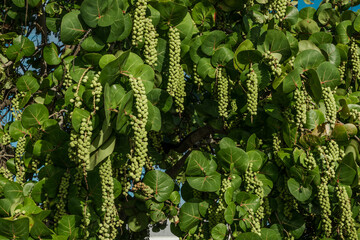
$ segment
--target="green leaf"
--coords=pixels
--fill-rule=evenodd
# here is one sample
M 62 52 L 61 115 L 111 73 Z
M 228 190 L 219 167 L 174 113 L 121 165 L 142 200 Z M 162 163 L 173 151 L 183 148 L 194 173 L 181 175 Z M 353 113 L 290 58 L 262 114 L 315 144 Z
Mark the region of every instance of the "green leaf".
M 130 26 L 127 26 L 125 15 L 120 11 L 119 10 L 115 17 L 114 22 L 115 23 L 111 24 L 109 36 L 108 36 L 106 41 L 109 43 L 115 42 L 117 40 L 121 41 L 122 39 L 122 35 L 126 36 L 125 35 L 127 31 L 125 30 Z M 131 26 L 131 21 L 130 24 Z
M 303 19 L 296 24 L 295 28 L 299 33 L 308 34 L 314 34 L 320 31 L 320 27 L 318 26 L 317 22 L 312 19 Z
M 108 63 L 109 63 L 115 60 L 116 60 L 116 59 L 115 55 L 111 54 L 107 54 L 103 55 L 99 61 L 99 65 L 102 70 Z
M 302 84 L 301 78 L 300 75 L 303 72 L 301 68 L 296 68 L 288 74 L 286 76 L 283 81 L 283 91 L 284 93 L 288 93 L 294 91 L 296 88 L 301 86 Z
M 61 63 L 61 60 L 59 56 L 58 55 L 58 50 L 57 46 L 53 43 L 51 43 L 51 44 L 44 47 L 43 54 L 44 60 L 45 60 L 47 64 L 52 65 L 57 65 Z
M 281 62 L 287 59 L 291 56 L 291 51 L 289 41 L 288 41 L 286 36 L 282 31 L 278 30 L 268 30 L 265 37 L 264 48 L 265 51 L 269 51 L 272 53 L 277 53 L 282 55 L 280 56 L 282 56 L 280 60 Z
M 25 0 L 12 0 L 12 1 L 14 4 L 16 6 L 20 8 L 26 7 L 25 6 Z
M 43 191 L 43 187 L 45 183 L 46 179 L 43 179 L 36 183 L 32 190 L 31 195 L 32 198 L 35 202 L 40 203 L 44 200 L 45 200 L 45 193 Z
M 291 194 L 299 201 L 303 202 L 307 200 L 311 197 L 312 193 L 312 187 L 310 186 L 305 187 L 305 186 L 300 183 L 293 178 L 290 178 L 287 182 L 288 188 Z
M 206 192 L 215 192 L 219 190 L 221 185 L 221 174 L 216 172 L 215 172 L 213 173 L 212 173 L 203 177 L 188 177 L 186 178 L 189 183 L 190 186 L 195 189 L 199 191 Z
M 145 212 L 141 212 L 135 215 L 131 216 L 130 217 L 128 221 L 128 225 L 131 231 L 135 232 L 139 232 L 147 228 L 148 227 L 149 219 Z
M 181 230 L 186 232 L 187 231 L 191 229 L 192 227 L 196 226 L 201 219 L 199 211 L 199 203 L 194 203 L 186 202 L 181 206 L 179 216 L 179 221 L 180 219 L 179 225 Z
M 212 172 L 210 166 L 209 161 L 201 151 L 195 150 L 196 151 L 192 151 L 188 157 L 188 162 L 186 170 L 186 175 L 189 176 L 201 176 L 205 174 L 211 174 Z
M 58 223 L 57 232 L 60 235 L 68 236 L 72 236 L 75 231 L 76 233 L 76 222 L 75 215 L 64 215 L 59 221 Z
M 215 78 L 215 74 L 216 70 L 212 65 L 211 63 L 211 59 L 209 58 L 201 58 L 198 63 L 197 68 L 197 72 L 200 76 L 200 77 L 204 79 L 208 76 L 212 78 Z
M 149 131 L 160 131 L 161 127 L 161 115 L 160 111 L 157 107 L 152 105 L 151 102 L 148 101 L 148 120 L 146 125 L 146 129 Z
M 211 61 L 213 66 L 223 65 L 224 66 L 230 61 L 233 59 L 234 55 L 233 51 L 225 46 L 221 46 L 218 48 L 217 49 L 212 57 Z
M 323 113 L 319 110 L 312 110 L 314 109 L 307 111 L 306 116 L 306 121 L 305 128 L 312 130 L 313 129 L 325 122 L 325 117 Z
M 312 69 L 314 69 L 318 67 L 325 59 L 323 55 L 317 51 L 315 50 L 310 49 L 308 50 L 302 51 L 296 58 L 294 64 L 294 68 L 296 68 L 300 67 L 306 71 L 306 70 L 314 68 Z
M 78 108 L 75 108 L 72 115 L 72 125 L 73 129 L 77 132 L 79 132 L 82 121 L 82 119 L 86 119 L 86 120 L 90 117 L 90 113 L 86 110 Z
M 44 105 L 40 104 L 33 104 L 31 105 L 30 105 L 26 108 L 25 109 L 22 115 L 22 119 L 21 121 L 23 126 L 28 129 L 31 127 L 36 127 L 40 126 L 49 118 L 49 114 L 48 110 Z
M 42 221 L 38 219 L 34 219 L 34 222 L 30 232 L 31 236 L 36 239 L 40 239 L 44 237 L 49 236 L 54 232 L 48 228 Z
M 29 92 L 32 94 L 36 92 L 39 88 L 40 86 L 36 78 L 35 78 L 31 76 L 24 75 L 17 80 L 16 85 L 19 91 L 28 92 Z
M 155 106 L 163 112 L 165 113 L 169 111 L 170 110 L 173 103 L 173 99 L 166 91 L 159 88 L 154 88 L 156 89 L 151 90 L 147 95 L 148 100 Z
M 146 173 L 145 178 L 144 176 L 143 182 L 154 190 L 153 194 L 155 198 L 158 202 L 162 202 L 168 199 L 174 188 L 174 182 L 170 176 L 163 172 L 158 170 L 153 170 L 151 171 Z
M 354 156 L 354 155 L 350 153 L 346 155 L 341 162 L 336 172 L 336 177 L 339 181 L 340 183 L 344 185 L 348 185 L 348 186 L 352 184 L 354 180 L 357 173 L 357 165 L 355 161 Z
M 71 44 L 77 39 L 78 39 L 85 34 L 84 26 L 83 25 L 80 20 L 79 15 L 80 15 L 80 11 L 76 10 L 68 13 L 62 18 L 61 27 L 60 33 L 61 41 L 66 44 Z
M 309 95 L 313 98 L 315 102 L 319 102 L 322 96 L 322 89 L 321 84 L 318 73 L 313 69 L 309 69 L 306 73 L 306 75 L 308 78 L 306 83 L 309 87 L 311 91 L 309 92 L 308 90 Z
M 351 32 L 352 22 L 349 20 L 345 20 L 347 21 L 343 21 L 336 26 L 336 33 L 335 38 L 338 44 L 339 43 L 345 44 L 349 43 L 350 39 L 349 41 L 351 34 L 350 36 Z
M 89 0 L 84 0 L 81 5 L 80 12 L 81 12 L 81 16 L 85 23 L 90 27 L 94 28 L 98 25 L 102 27 L 110 26 L 114 21 L 119 11 L 118 2 L 117 0 L 108 1 L 94 0 L 95 1 Z
M 15 121 L 11 123 L 9 130 L 10 136 L 15 140 L 17 140 L 21 137 L 28 133 L 28 130 L 24 128 L 21 122 L 22 121 Z
M 297 129 L 296 125 L 285 122 L 284 122 L 282 130 L 283 130 L 283 138 L 285 142 L 288 147 L 294 147 L 292 146 L 296 143 L 297 137 Z
M 105 143 L 101 145 L 101 147 L 96 150 L 97 151 L 92 152 L 90 158 L 90 162 L 88 166 L 87 165 L 87 170 L 93 170 L 96 166 L 113 153 L 115 147 L 116 141 L 116 137 L 113 135 L 107 139 Z
M 167 29 L 169 25 L 170 26 L 175 26 L 182 22 L 182 21 L 185 17 L 188 11 L 187 10 L 186 6 L 181 5 L 171 1 L 163 1 L 157 2 L 159 1 L 154 1 L 150 3 L 154 8 L 160 12 L 160 25 L 161 29 Z
M 235 147 L 231 147 L 223 149 L 222 148 L 219 152 L 218 150 L 217 156 L 227 169 L 229 169 L 232 165 L 236 168 L 230 170 L 235 170 L 234 174 L 235 173 L 239 172 L 241 173 L 245 173 L 249 163 L 249 157 L 246 153 L 246 152 L 239 148 Z
M 333 89 L 339 85 L 341 84 L 340 73 L 338 69 L 333 63 L 328 62 L 324 62 L 318 66 L 317 70 L 316 70 L 319 77 L 319 79 L 321 83 L 324 87 L 329 87 L 332 89 Z
M 340 65 L 341 59 L 341 53 L 339 49 L 335 45 L 330 43 L 326 43 L 319 46 L 322 52 L 325 56 L 327 60 L 328 61 L 337 67 Z
M 11 216 L 11 209 L 12 203 L 9 199 L 3 198 L 5 199 L 0 199 L 0 215 L 3 216 L 7 217 Z
M 218 223 L 216 226 L 211 229 L 211 235 L 214 240 L 221 240 L 225 239 L 225 238 L 227 234 L 227 227 L 226 225 L 222 223 Z
M 252 150 L 247 152 L 249 164 L 252 163 L 253 165 L 252 169 L 253 171 L 257 171 L 260 170 L 261 167 L 263 162 L 263 158 L 261 154 L 257 151 L 259 150 Z
M 205 28 L 210 28 L 215 22 L 215 11 L 216 11 L 213 5 L 208 2 L 198 2 L 192 9 L 191 16 L 195 23 L 199 25 L 204 25 Z
M 15 46 L 18 51 L 22 52 L 25 56 L 29 57 L 34 54 L 35 50 L 35 46 L 33 42 L 26 37 L 21 35 L 20 35 L 14 39 L 13 45 Z
M 29 234 L 29 219 L 27 218 L 23 218 L 16 220 L 9 220 L 0 218 L 0 235 L 8 237 L 8 239 L 28 240 Z
M 261 240 L 261 238 L 258 234 L 250 232 L 245 232 L 247 233 L 242 233 L 235 239 L 238 240 Z
M 85 51 L 92 52 L 98 52 L 102 50 L 105 46 L 104 42 L 99 38 L 95 36 L 89 36 L 82 42 L 81 46 Z
M 331 34 L 326 32 L 316 32 L 310 36 L 309 40 L 316 44 L 318 46 L 322 44 L 331 44 L 333 39 Z
M 201 46 L 201 48 L 202 52 L 209 56 L 212 56 L 218 48 L 218 47 L 222 41 L 226 38 L 226 34 L 222 31 L 218 30 L 214 30 L 216 31 L 213 31 L 205 37 Z
M 232 202 L 230 202 L 226 208 L 224 214 L 224 218 L 228 224 L 232 224 L 234 220 L 235 212 L 236 214 L 236 204 Z
M 264 240 L 281 240 L 282 238 L 280 233 L 274 229 L 266 228 L 261 228 L 261 239 Z

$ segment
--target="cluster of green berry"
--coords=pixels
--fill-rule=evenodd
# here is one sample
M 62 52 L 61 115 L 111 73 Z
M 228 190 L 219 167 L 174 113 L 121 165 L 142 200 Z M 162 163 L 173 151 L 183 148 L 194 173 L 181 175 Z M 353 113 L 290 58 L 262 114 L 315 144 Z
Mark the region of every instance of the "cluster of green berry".
M 131 116 L 131 125 L 134 132 L 134 152 L 131 156 L 130 153 L 128 156 L 131 162 L 129 176 L 136 182 L 140 181 L 142 170 L 148 159 L 148 154 L 147 156 L 148 148 L 148 143 L 147 132 L 145 128 L 148 118 L 148 101 L 146 96 L 145 87 L 141 79 L 140 78 L 136 78 L 131 75 L 130 74 L 129 79 L 131 87 L 134 92 L 136 111 L 136 115 Z
M 45 160 L 45 166 L 52 165 L 53 163 L 52 158 L 51 160 L 51 155 L 49 152 L 47 155 L 46 153 Z
M 14 158 L 16 173 L 16 181 L 22 186 L 24 185 L 25 175 L 25 168 L 22 160 L 22 156 L 23 156 L 25 152 L 26 138 L 27 137 L 23 136 L 18 139 L 18 140 L 15 152 L 15 160 Z
M 258 97 L 258 82 L 257 75 L 252 67 L 250 67 L 250 71 L 247 75 L 247 79 L 246 83 L 247 89 L 247 109 L 250 113 L 252 116 L 257 115 Z
M 335 126 L 336 120 L 337 111 L 337 107 L 333 92 L 332 91 L 330 87 L 323 87 L 323 94 L 326 111 L 326 120 L 331 124 L 329 125 L 333 128 Z
M 39 173 L 39 169 L 38 168 L 40 164 L 40 161 L 37 159 L 33 158 L 31 162 L 31 169 L 37 174 Z
M 195 85 L 199 86 L 198 87 L 198 91 L 202 85 L 203 87 L 203 81 L 199 74 L 198 75 L 197 68 L 197 64 L 193 64 L 193 77 Z
M 135 184 L 134 184 L 132 188 L 132 189 L 134 192 L 138 191 L 142 191 L 146 197 L 151 197 L 152 193 L 153 195 L 154 190 L 150 187 L 144 183 L 143 182 L 139 182 Z
M 66 208 L 67 202 L 68 190 L 70 183 L 70 171 L 66 171 L 64 174 L 64 175 L 61 180 L 57 196 L 59 200 L 58 201 L 56 204 L 56 209 L 57 209 L 54 217 L 54 221 L 56 224 L 60 220 L 62 216 L 66 214 Z
M 92 132 L 93 130 L 92 123 L 90 119 L 82 118 L 80 126 L 79 133 L 72 131 L 70 137 L 70 142 L 68 151 L 69 155 L 69 158 L 77 164 L 79 169 L 79 173 L 81 172 L 83 173 L 79 180 L 78 185 L 79 187 L 81 184 L 81 178 L 87 176 L 86 168 L 90 163 L 90 152 Z
M 349 114 L 352 119 L 353 122 L 360 122 L 360 111 L 359 111 L 355 109 L 351 109 Z
M 321 211 L 322 228 L 324 232 L 326 237 L 330 237 L 332 230 L 332 222 L 330 218 L 331 214 L 331 208 L 327 181 L 322 179 L 322 181 L 320 185 L 318 185 L 318 197 L 320 205 Z
M 227 118 L 228 116 L 228 111 L 229 95 L 229 91 L 228 86 L 229 82 L 227 77 L 226 76 L 225 70 L 226 69 L 218 67 L 220 68 L 217 68 L 217 90 L 218 96 L 217 94 L 218 102 L 218 107 L 219 115 L 224 118 Z
M 310 170 L 312 170 L 317 166 L 316 161 L 312 152 L 309 152 L 306 157 L 305 157 L 303 166 L 307 169 Z
M 5 132 L 2 137 L 1 142 L 2 145 L 6 145 L 10 144 L 11 140 L 10 134 L 6 132 Z
M 112 166 L 110 156 L 102 164 L 99 169 L 99 174 L 101 178 L 101 184 L 103 200 L 102 208 L 101 209 L 104 214 L 103 221 L 98 225 L 100 226 L 99 233 L 99 240 L 111 240 L 116 239 L 117 231 L 117 227 L 119 227 L 118 214 L 115 204 L 114 199 L 114 194 L 113 190 L 114 188 L 114 184 L 112 174 Z
M 91 88 L 93 88 L 92 94 L 94 98 L 94 112 L 92 112 L 92 115 L 96 114 L 95 113 L 95 111 L 99 110 L 99 107 L 95 105 L 101 101 L 101 96 L 103 88 L 99 80 L 100 74 L 100 72 L 99 72 L 97 73 L 96 73 L 90 85 Z M 85 77 L 87 77 L 86 75 Z
M 338 68 L 338 69 L 340 73 L 341 82 L 344 83 L 345 83 L 345 78 L 346 68 L 346 64 L 347 62 L 346 61 L 342 61 Z
M 5 166 L 1 166 L 0 169 L 0 174 L 7 179 L 11 181 L 13 181 L 13 175 Z
M 290 0 L 272 0 L 274 1 L 270 1 L 269 8 L 269 10 L 274 12 L 274 17 L 279 20 L 282 21 L 284 18 L 286 13 L 286 9 L 289 4 L 292 1 Z
M 359 47 L 357 44 L 355 39 L 353 37 L 351 40 L 350 47 L 351 63 L 352 67 L 353 77 L 354 77 L 356 81 L 360 79 L 360 62 Z
M 156 67 L 157 65 L 157 52 L 158 36 L 159 36 L 154 25 L 153 24 L 151 19 L 146 17 L 145 22 L 144 36 L 145 46 L 144 51 L 145 63 L 149 65 L 149 66 Z
M 137 46 L 138 44 L 143 42 L 145 20 L 146 16 L 146 12 L 147 8 L 148 0 L 138 0 L 136 3 L 136 7 L 134 15 L 133 26 L 132 41 L 132 45 Z
M 294 63 L 296 58 L 297 57 L 293 56 L 288 60 L 289 67 L 290 65 L 293 69 L 294 66 Z
M 272 134 L 273 140 L 272 144 L 273 150 L 274 159 L 278 167 L 284 168 L 284 164 L 283 163 L 278 156 L 278 152 L 280 151 L 281 147 L 281 141 L 279 135 L 276 133 L 274 133 Z
M 245 173 L 244 179 L 245 187 L 245 191 L 248 192 L 252 192 L 256 194 L 259 197 L 260 205 L 256 212 L 251 214 L 253 218 L 252 232 L 254 232 L 260 235 L 260 223 L 261 221 L 264 217 L 264 205 L 263 207 L 264 200 L 264 196 L 263 183 L 256 176 L 256 172 L 252 171 L 253 165 L 254 164 L 250 163 Z
M 292 212 L 295 211 L 293 210 L 298 211 L 298 204 L 296 200 L 293 196 L 289 191 L 287 187 L 288 186 L 279 186 L 279 196 L 283 203 L 284 203 L 283 212 L 285 217 L 289 219 L 292 219 L 293 215 Z
M 21 120 L 22 113 L 20 107 L 20 102 L 19 100 L 25 97 L 26 93 L 24 92 L 20 92 L 16 94 L 15 94 L 11 101 L 12 107 L 12 112 L 11 110 L 12 115 L 15 120 Z
M 73 90 L 75 90 L 74 94 L 74 98 L 71 98 L 70 101 L 72 103 L 74 103 L 74 107 L 76 108 L 80 108 L 82 105 L 82 100 L 80 96 L 79 95 L 79 89 L 81 82 L 86 83 L 88 80 L 88 76 L 84 76 L 78 84 L 73 86 Z
M 73 83 L 73 79 L 71 75 L 70 74 L 70 65 L 68 64 L 64 66 L 64 69 L 66 73 L 65 74 L 64 79 L 64 83 L 65 91 L 70 87 L 71 87 Z
M 266 51 L 264 54 L 264 59 L 265 63 L 269 65 L 271 69 L 273 75 L 276 76 L 280 76 L 282 73 L 282 69 L 280 64 L 280 60 L 273 55 L 270 51 Z
M 349 197 L 344 186 L 337 185 L 335 191 L 336 191 L 336 195 L 339 201 L 340 212 L 339 227 L 338 233 L 339 233 L 341 239 L 353 240 L 357 240 L 358 239 L 358 235 L 355 226 L 354 220 L 352 216 L 353 214 L 351 209 L 351 205 Z
M 83 218 L 81 219 L 81 223 L 80 228 L 81 226 L 83 238 L 81 239 L 85 240 L 88 239 L 90 234 L 88 228 L 89 224 L 90 226 L 91 219 L 90 221 L 91 216 L 90 212 L 88 208 L 88 203 L 87 201 L 85 202 L 81 202 L 82 212 Z
M 296 116 L 295 120 L 298 128 L 303 128 L 304 124 L 306 124 L 306 114 L 307 110 L 306 97 L 303 89 L 301 88 L 296 88 L 295 92 L 294 93 L 295 105 L 294 107 L 296 112 L 295 116 Z
M 184 99 L 186 95 L 185 88 L 185 84 L 184 73 L 181 64 L 181 43 L 180 34 L 178 29 L 174 27 L 170 27 L 168 32 L 169 42 L 169 76 L 168 80 L 167 91 L 171 96 L 175 98 L 176 111 L 180 113 L 184 110 Z

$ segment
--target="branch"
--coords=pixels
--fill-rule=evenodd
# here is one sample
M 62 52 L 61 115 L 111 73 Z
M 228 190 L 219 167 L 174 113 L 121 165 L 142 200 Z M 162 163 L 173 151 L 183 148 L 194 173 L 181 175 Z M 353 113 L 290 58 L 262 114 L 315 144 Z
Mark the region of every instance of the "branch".
M 175 178 L 177 176 L 184 165 L 188 156 L 189 156 L 192 150 L 188 150 L 190 151 L 187 151 L 185 155 L 183 155 L 183 157 L 177 162 L 176 163 L 174 166 L 167 170 L 166 169 L 166 173 L 172 178 Z

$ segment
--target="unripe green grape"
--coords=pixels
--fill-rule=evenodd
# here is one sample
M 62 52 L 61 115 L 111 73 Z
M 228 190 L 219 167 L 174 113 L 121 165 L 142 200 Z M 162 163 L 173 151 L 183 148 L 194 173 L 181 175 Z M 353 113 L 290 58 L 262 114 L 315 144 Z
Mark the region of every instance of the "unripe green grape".
M 175 100 L 176 110 L 180 114 L 184 109 L 184 99 L 186 95 L 185 88 L 186 83 L 184 77 L 184 72 L 181 65 L 181 46 L 180 33 L 178 29 L 174 27 L 170 27 L 168 32 L 169 40 L 169 74 L 167 87 L 167 91 L 170 96 L 174 97 Z
M 56 205 L 57 210 L 56 210 L 54 218 L 56 225 L 61 218 L 61 217 L 66 214 L 66 210 L 68 190 L 70 179 L 70 173 L 71 172 L 67 171 L 62 178 L 60 184 L 57 196 L 59 199 L 59 200 Z
M 250 66 L 250 71 L 247 75 L 247 79 L 248 78 L 246 82 L 247 90 L 247 109 L 252 116 L 253 116 L 257 115 L 258 95 L 258 81 L 257 76 L 253 68 L 251 67 Z
M 326 118 L 327 122 L 329 122 L 331 127 L 333 128 L 334 127 L 336 122 L 337 108 L 336 102 L 332 91 L 330 88 L 331 87 L 323 87 L 323 95 L 326 111 Z
M 222 117 L 227 118 L 228 116 L 229 93 L 228 85 L 229 83 L 228 79 L 225 75 L 225 72 L 223 68 L 218 68 L 217 71 L 217 87 L 218 97 L 217 95 L 218 101 L 218 105 L 219 115 Z
M 267 65 L 269 65 L 272 71 L 272 74 L 275 76 L 281 76 L 282 70 L 279 59 L 276 58 L 270 51 L 266 51 L 264 54 L 264 60 Z
M 337 198 L 338 198 L 339 202 L 340 212 L 340 216 L 338 228 L 338 232 L 341 239 L 358 240 L 357 230 L 356 229 L 352 211 L 349 197 L 344 186 L 337 185 L 335 189 Z
M 18 140 L 15 152 L 15 160 L 14 158 L 16 173 L 16 182 L 17 182 L 22 186 L 24 185 L 25 177 L 25 167 L 23 163 L 23 159 L 22 158 L 25 152 L 26 138 L 27 137 L 23 136 L 18 139 Z
M 134 15 L 133 26 L 132 41 L 132 45 L 136 46 L 143 41 L 144 32 L 145 24 L 145 18 L 148 1 L 146 0 L 137 0 L 136 5 L 136 7 Z
M 156 67 L 157 57 L 158 56 L 156 46 L 157 48 L 158 40 L 158 36 L 159 36 L 150 18 L 146 18 L 144 21 L 145 23 L 144 36 L 145 44 L 144 53 L 145 59 L 145 63 L 149 65 L 149 66 Z
M 298 128 L 302 128 L 306 122 L 306 114 L 307 110 L 306 97 L 303 89 L 301 88 L 297 88 L 294 93 L 295 104 L 294 106 L 296 114 L 296 124 Z
M 355 39 L 353 38 L 352 37 L 350 44 L 350 60 L 352 68 L 353 78 L 357 81 L 360 79 L 360 60 L 359 47 L 357 44 Z

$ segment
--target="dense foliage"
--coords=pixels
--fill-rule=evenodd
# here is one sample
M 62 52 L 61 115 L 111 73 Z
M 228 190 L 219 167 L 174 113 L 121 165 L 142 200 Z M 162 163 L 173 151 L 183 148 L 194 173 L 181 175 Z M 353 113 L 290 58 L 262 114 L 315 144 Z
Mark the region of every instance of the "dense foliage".
M 299 11 L 294 0 L 173 0 L 152 1 L 144 0 L 77 0 L 71 1 L 9 0 L 1 1 L 0 98 L 1 124 L 0 135 L 0 239 L 148 239 L 150 227 L 154 232 L 164 228 L 169 220 L 171 231 L 181 239 L 250 239 L 359 239 L 360 228 L 359 147 L 358 129 L 360 122 L 360 15 L 348 9 L 360 1 L 340 0 L 324 0 L 318 9 L 308 7 Z

